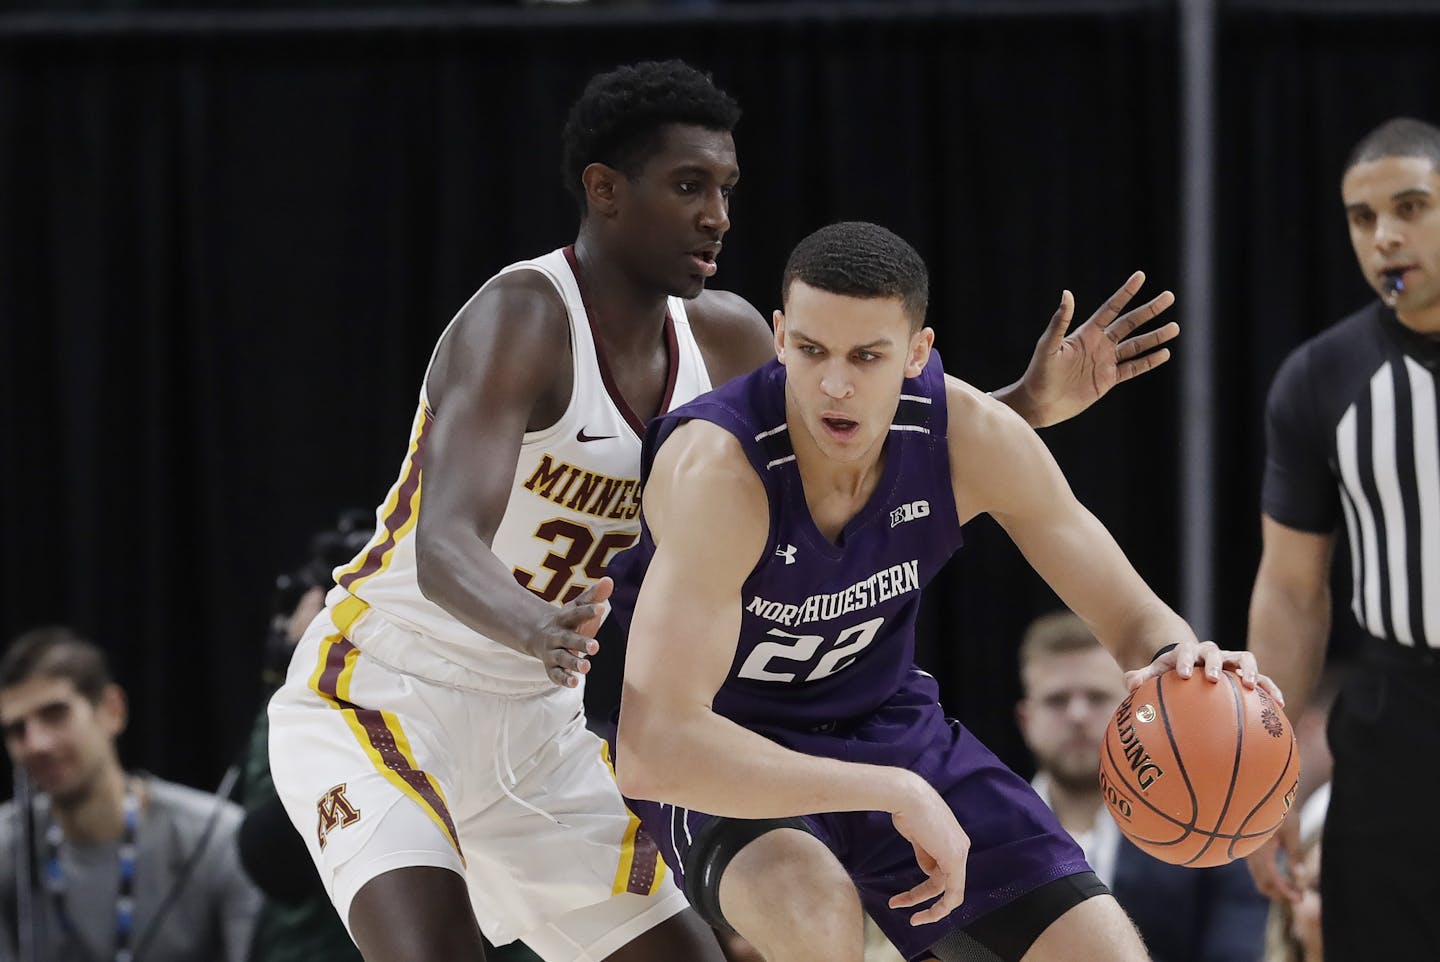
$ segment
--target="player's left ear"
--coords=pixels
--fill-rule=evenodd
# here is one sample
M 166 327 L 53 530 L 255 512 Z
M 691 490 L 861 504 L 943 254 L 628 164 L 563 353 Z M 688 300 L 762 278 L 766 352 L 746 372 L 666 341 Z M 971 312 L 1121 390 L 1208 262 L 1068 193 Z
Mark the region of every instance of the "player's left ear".
M 904 373 L 907 378 L 919 377 L 928 362 L 934 339 L 934 330 L 929 327 L 924 327 L 911 337 L 908 357 Z
M 781 364 L 785 363 L 784 337 L 785 331 L 785 318 L 782 310 L 776 309 L 772 314 L 774 345 L 777 358 Z

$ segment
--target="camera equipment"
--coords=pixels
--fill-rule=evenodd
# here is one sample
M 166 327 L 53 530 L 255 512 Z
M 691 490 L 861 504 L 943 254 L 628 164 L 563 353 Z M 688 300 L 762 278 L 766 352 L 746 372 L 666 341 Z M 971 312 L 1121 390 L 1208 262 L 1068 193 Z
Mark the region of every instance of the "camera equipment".
M 310 540 L 307 557 L 299 566 L 276 576 L 271 605 L 271 614 L 263 666 L 263 675 L 277 682 L 282 679 L 294 646 L 287 633 L 289 619 L 306 593 L 316 586 L 327 591 L 333 584 L 332 573 L 334 569 L 347 563 L 362 551 L 374 532 L 374 516 L 372 512 L 358 509 L 348 509 L 341 513 L 335 526 L 316 533 Z

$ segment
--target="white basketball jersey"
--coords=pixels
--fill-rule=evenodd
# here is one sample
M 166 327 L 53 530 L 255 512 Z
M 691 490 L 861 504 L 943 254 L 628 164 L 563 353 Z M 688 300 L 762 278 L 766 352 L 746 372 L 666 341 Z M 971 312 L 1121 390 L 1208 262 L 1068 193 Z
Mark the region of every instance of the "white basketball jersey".
M 563 298 L 569 320 L 573 381 L 570 402 L 558 422 L 543 430 L 524 434 L 509 502 L 491 545 L 496 556 L 510 568 L 519 583 L 547 601 L 562 605 L 602 577 L 612 556 L 636 543 L 640 529 L 640 456 L 644 425 L 620 396 L 594 334 L 570 247 L 511 265 L 495 276 L 521 270 L 535 270 L 548 278 Z M 425 442 L 433 417 L 422 381 L 420 403 L 399 478 L 377 511 L 377 535 L 351 563 L 335 570 L 337 585 L 327 600 L 334 606 L 354 596 L 392 625 L 415 633 L 406 643 L 430 650 L 398 667 L 413 671 L 415 664 L 433 663 L 435 657 L 485 678 L 480 687 L 525 690 L 551 686 L 541 663 L 468 628 L 422 594 L 417 582 L 414 532 L 423 503 Z M 683 300 L 671 296 L 668 307 L 669 381 L 660 411 L 680 405 L 711 387 L 707 370 L 689 324 Z M 365 631 L 352 640 L 363 649 Z

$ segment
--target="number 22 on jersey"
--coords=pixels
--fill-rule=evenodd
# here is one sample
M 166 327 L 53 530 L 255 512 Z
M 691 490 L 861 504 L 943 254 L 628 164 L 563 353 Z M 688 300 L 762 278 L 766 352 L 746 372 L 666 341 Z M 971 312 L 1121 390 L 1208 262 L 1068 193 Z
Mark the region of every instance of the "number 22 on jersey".
M 737 673 L 737 677 L 761 681 L 794 682 L 800 677 L 801 670 L 809 664 L 826 641 L 825 636 L 809 634 L 797 635 L 773 627 L 766 635 L 785 640 L 761 642 L 754 647 Z M 806 683 L 828 677 L 853 664 L 860 652 L 873 642 L 885 619 L 878 617 L 842 630 L 830 648 L 822 655 L 803 679 Z

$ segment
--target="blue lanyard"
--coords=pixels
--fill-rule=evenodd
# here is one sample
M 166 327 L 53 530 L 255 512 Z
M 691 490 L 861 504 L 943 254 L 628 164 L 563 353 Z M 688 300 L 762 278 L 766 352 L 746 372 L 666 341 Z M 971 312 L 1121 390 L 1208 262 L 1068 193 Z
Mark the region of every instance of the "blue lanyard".
M 124 829 L 118 853 L 119 877 L 115 911 L 116 919 L 115 962 L 133 962 L 131 946 L 134 917 L 134 887 L 136 871 L 139 800 L 128 778 L 124 804 Z M 59 826 L 52 820 L 46 830 L 47 860 L 45 874 L 46 889 L 50 893 L 62 926 L 70 936 L 79 939 L 64 902 L 65 882 L 60 857 L 60 847 L 63 841 L 63 834 Z

